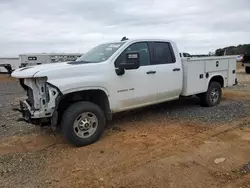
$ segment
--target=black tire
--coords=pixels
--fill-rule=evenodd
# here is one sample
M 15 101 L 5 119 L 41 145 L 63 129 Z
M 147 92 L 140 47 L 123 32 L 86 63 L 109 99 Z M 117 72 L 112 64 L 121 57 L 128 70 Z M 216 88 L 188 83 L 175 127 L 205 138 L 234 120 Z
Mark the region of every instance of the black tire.
M 63 117 L 61 123 L 61 125 L 65 139 L 75 146 L 78 147 L 89 145 L 99 140 L 104 130 L 106 122 L 106 119 L 103 111 L 100 107 L 93 103 L 89 102 L 78 102 L 73 104 L 64 112 Z M 88 113 L 88 112 L 95 115 L 95 116 L 97 120 L 98 121 L 94 131 L 90 137 L 84 138 L 79 137 L 76 132 L 76 128 L 74 128 L 74 123 L 79 116 L 83 113 Z M 81 131 L 80 128 L 79 131 Z
M 204 95 L 204 93 L 199 93 L 201 94 L 196 94 L 196 98 L 197 97 L 201 99 Z
M 222 92 L 221 85 L 217 82 L 211 82 L 209 85 L 207 92 L 199 95 L 200 100 L 201 102 L 201 106 L 207 107 L 211 107 L 215 106 L 219 104 L 221 100 Z M 212 96 L 212 92 L 216 92 L 217 93 L 218 91 L 218 97 L 214 98 L 215 97 L 210 97 Z
M 245 67 L 245 72 L 248 74 L 250 74 L 250 67 Z

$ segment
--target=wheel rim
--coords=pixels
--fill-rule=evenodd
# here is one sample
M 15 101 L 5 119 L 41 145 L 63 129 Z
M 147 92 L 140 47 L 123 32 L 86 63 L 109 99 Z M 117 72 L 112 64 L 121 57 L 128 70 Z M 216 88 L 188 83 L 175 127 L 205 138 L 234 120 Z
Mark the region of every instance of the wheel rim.
M 210 95 L 210 99 L 212 103 L 216 103 L 218 101 L 219 97 L 219 89 L 215 88 L 213 89 L 212 90 Z
M 93 113 L 89 112 L 85 112 L 81 114 L 80 114 L 76 119 L 74 123 L 74 131 L 77 136 L 81 138 L 87 138 L 91 136 L 95 133 L 96 129 L 97 129 L 98 123 L 97 117 Z

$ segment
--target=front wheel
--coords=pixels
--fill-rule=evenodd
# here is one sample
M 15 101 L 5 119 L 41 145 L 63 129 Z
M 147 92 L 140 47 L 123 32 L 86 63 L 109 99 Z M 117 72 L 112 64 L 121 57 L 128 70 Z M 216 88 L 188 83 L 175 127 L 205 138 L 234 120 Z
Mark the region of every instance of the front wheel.
M 219 104 L 221 100 L 222 92 L 221 85 L 217 82 L 211 82 L 209 85 L 207 92 L 200 95 L 201 104 L 202 106 L 211 107 L 215 106 Z
M 104 130 L 106 121 L 104 113 L 100 107 L 93 103 L 89 102 L 77 102 L 69 107 L 64 113 L 63 116 L 61 123 L 62 128 L 64 136 L 70 143 L 77 147 L 84 146 L 91 144 L 97 141 L 100 137 Z

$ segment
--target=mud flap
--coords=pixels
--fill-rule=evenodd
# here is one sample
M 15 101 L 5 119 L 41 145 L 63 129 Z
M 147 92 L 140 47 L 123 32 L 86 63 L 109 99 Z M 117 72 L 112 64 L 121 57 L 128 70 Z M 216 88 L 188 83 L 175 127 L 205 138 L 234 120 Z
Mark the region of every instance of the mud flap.
M 238 85 L 238 81 L 236 77 L 235 79 L 235 84 L 232 85 L 235 85 L 233 86 Z

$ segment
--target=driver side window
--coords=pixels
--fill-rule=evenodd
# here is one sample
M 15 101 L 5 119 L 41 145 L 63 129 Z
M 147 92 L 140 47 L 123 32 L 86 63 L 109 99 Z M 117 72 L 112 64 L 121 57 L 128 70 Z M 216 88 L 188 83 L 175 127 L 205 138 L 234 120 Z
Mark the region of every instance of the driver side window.
M 131 45 L 121 53 L 119 57 L 116 59 L 115 63 L 115 67 L 119 67 L 117 66 L 121 63 L 125 63 L 126 61 L 126 53 L 129 52 L 138 52 L 140 56 L 140 66 L 143 66 L 150 65 L 150 56 L 148 46 L 149 45 L 145 42 L 139 42 Z

